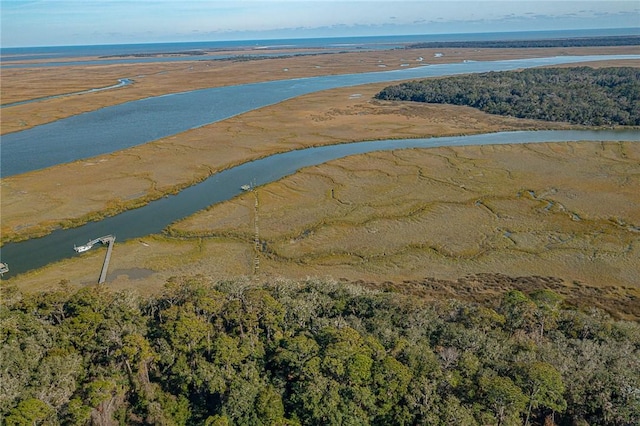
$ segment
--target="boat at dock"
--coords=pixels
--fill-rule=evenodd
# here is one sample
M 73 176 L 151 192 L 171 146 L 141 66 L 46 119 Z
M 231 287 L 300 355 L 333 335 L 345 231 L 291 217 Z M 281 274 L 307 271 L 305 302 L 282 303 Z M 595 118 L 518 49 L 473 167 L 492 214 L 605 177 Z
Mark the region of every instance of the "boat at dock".
M 7 263 L 0 262 L 0 276 L 1 276 L 5 273 L 9 272 L 9 268 Z
M 106 235 L 93 240 L 89 240 L 87 244 L 80 246 L 74 245 L 74 250 L 79 253 L 81 253 L 90 250 L 95 244 L 100 243 L 108 246 L 100 276 L 98 283 L 101 284 L 105 282 L 107 277 L 107 273 L 111 256 L 111 255 L 116 238 L 115 235 Z
M 93 246 L 94 245 L 98 243 L 107 244 L 112 241 L 115 241 L 115 236 L 111 235 L 107 235 L 93 240 L 89 240 L 85 245 L 78 246 L 74 245 L 74 250 L 78 253 L 86 252 L 86 251 L 90 250 Z
M 79 246 L 74 245 L 74 250 L 79 253 L 85 252 L 91 249 L 93 245 L 91 241 L 90 240 L 87 244 Z

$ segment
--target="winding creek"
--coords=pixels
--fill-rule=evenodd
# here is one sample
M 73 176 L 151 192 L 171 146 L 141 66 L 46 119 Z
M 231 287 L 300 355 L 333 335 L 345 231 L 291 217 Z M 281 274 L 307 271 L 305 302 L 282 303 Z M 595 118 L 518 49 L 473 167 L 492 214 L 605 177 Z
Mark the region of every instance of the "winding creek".
M 444 66 L 433 66 L 390 72 L 313 78 L 254 84 L 198 91 L 147 99 L 84 114 L 21 132 L 3 136 L 0 146 L 2 150 L 2 174 L 7 176 L 79 159 L 136 145 L 304 94 L 326 89 L 382 81 L 390 81 L 420 77 L 521 68 L 525 67 L 616 58 L 617 57 L 566 57 L 480 63 L 451 64 Z M 161 232 L 170 224 L 209 206 L 232 198 L 241 192 L 240 186 L 250 182 L 260 185 L 275 181 L 302 168 L 351 155 L 382 150 L 470 145 L 579 141 L 640 141 L 640 130 L 604 130 L 592 131 L 566 130 L 562 131 L 539 131 L 505 132 L 469 136 L 360 142 L 304 149 L 278 154 L 238 166 L 214 175 L 203 182 L 134 210 L 76 228 L 56 231 L 44 237 L 5 245 L 0 249 L 1 260 L 10 264 L 9 277 L 76 255 L 72 246 L 103 235 L 114 234 L 121 241 Z M 51 159 L 46 154 L 56 149 L 65 152 L 64 156 Z M 198 118 L 180 122 L 192 112 Z M 640 55 L 625 55 L 624 58 L 640 59 Z M 125 136 L 127 131 L 132 132 L 131 138 Z M 105 137 L 99 132 L 106 132 L 111 137 Z
M 467 136 L 395 140 L 372 141 L 334 145 L 304 149 L 278 154 L 238 166 L 216 174 L 201 183 L 188 188 L 175 195 L 169 196 L 150 203 L 143 207 L 76 228 L 56 231 L 45 237 L 2 246 L 2 259 L 11 265 L 9 276 L 35 269 L 56 261 L 75 256 L 73 246 L 83 244 L 88 240 L 113 233 L 121 241 L 159 233 L 172 223 L 214 204 L 231 199 L 242 192 L 239 186 L 252 182 L 258 185 L 269 183 L 294 173 L 301 168 L 318 164 L 351 155 L 384 150 L 449 146 L 578 141 L 640 141 L 640 131 L 627 130 L 567 131 L 556 130 L 552 131 L 533 131 L 505 132 Z
M 0 109 L 5 108 L 21 105 L 38 102 L 45 100 L 65 97 L 85 94 L 94 93 L 124 87 L 133 83 L 133 81 L 127 78 L 123 78 L 118 80 L 118 84 L 116 84 L 104 87 L 88 89 L 86 90 L 67 93 L 55 95 L 32 99 L 10 103 L 0 105 Z

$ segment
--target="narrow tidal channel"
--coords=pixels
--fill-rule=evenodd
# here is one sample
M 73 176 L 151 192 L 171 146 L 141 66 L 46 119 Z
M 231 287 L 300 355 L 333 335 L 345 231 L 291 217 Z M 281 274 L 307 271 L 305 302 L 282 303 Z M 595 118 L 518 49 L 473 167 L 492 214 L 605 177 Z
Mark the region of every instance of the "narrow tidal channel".
M 640 130 L 605 130 L 589 131 L 571 130 L 557 131 L 533 131 L 505 132 L 468 136 L 359 142 L 304 149 L 278 154 L 238 166 L 216 174 L 201 183 L 188 188 L 175 195 L 165 197 L 140 208 L 72 229 L 58 230 L 44 237 L 5 245 L 0 250 L 0 260 L 9 264 L 10 270 L 4 277 L 14 276 L 75 255 L 74 246 L 84 244 L 89 240 L 110 234 L 115 235 L 119 242 L 161 232 L 170 224 L 217 203 L 231 199 L 242 192 L 240 187 L 245 184 L 264 185 L 294 173 L 301 168 L 321 164 L 328 161 L 352 155 L 376 151 L 412 148 L 426 148 L 442 146 L 451 146 L 582 141 L 631 141 L 640 142 Z

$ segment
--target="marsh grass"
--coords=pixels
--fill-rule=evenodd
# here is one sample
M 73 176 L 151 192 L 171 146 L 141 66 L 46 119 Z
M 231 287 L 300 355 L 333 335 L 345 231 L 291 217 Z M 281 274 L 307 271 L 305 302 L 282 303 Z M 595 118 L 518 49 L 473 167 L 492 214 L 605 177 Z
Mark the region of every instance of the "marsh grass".
M 112 261 L 114 270 L 145 268 L 154 272 L 143 281 L 120 276 L 108 284 L 113 289 L 133 288 L 145 292 L 157 292 L 170 276 L 200 273 L 222 279 L 241 276 L 299 278 L 312 276 L 335 277 L 342 283 L 362 281 L 371 287 L 419 293 L 434 298 L 458 292 L 472 299 L 490 299 L 508 288 L 546 286 L 568 296 L 571 304 L 598 303 L 622 316 L 637 317 L 640 257 L 636 243 L 640 218 L 638 193 L 640 156 L 637 143 L 573 143 L 406 150 L 357 156 L 314 167 L 260 189 L 260 272 L 253 276 L 252 197 L 241 196 L 171 225 L 166 234 L 117 244 Z M 565 125 L 492 116 L 468 108 L 371 101 L 383 85 L 368 85 L 307 95 L 202 128 L 120 152 L 88 160 L 3 179 L 2 208 L 2 243 L 44 234 L 61 227 L 73 227 L 133 208 L 198 182 L 220 170 L 277 152 L 349 141 L 470 134 L 495 131 L 569 127 Z M 295 67 L 290 63 L 310 60 L 301 58 L 233 64 L 187 73 L 172 64 L 170 74 L 153 74 L 153 67 L 116 66 L 90 83 L 145 70 L 149 76 L 122 90 L 3 109 L 2 133 L 146 96 L 211 86 L 280 78 L 272 73 L 286 62 L 292 71 L 286 78 L 321 72 L 368 71 L 367 67 L 377 68 L 379 54 L 389 63 L 407 51 L 362 54 L 316 58 L 320 67 Z M 77 287 L 95 281 L 104 254 L 96 251 L 8 280 L 26 291 L 44 290 L 64 278 Z M 551 56 L 558 51 L 458 50 L 444 56 L 449 61 L 503 59 L 531 56 Z M 3 72 L 3 90 L 21 90 L 20 74 L 11 71 Z M 613 53 L 607 49 L 578 49 L 567 54 Z M 30 77 L 33 89 L 50 85 L 46 71 L 39 82 Z M 87 71 L 83 68 L 63 75 L 71 81 Z M 431 58 L 428 51 L 408 53 Z M 13 98 L 32 96 L 27 91 Z M 638 66 L 637 61 L 619 65 Z M 92 191 L 109 186 L 110 191 Z

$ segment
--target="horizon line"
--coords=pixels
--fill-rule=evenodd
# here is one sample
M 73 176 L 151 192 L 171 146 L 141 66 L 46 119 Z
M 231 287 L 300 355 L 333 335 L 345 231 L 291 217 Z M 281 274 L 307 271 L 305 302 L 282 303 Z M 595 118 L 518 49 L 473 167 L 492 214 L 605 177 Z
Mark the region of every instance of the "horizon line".
M 628 31 L 632 33 L 626 35 L 640 35 L 640 27 L 604 27 L 602 28 L 577 28 L 567 29 L 525 30 L 515 31 L 511 30 L 501 31 L 448 32 L 430 33 L 402 34 L 354 35 L 319 36 L 285 37 L 241 38 L 220 39 L 216 40 L 160 41 L 113 43 L 77 44 L 28 45 L 18 46 L 4 46 L 0 44 L 0 50 L 11 49 L 40 48 L 71 47 L 116 46 L 145 45 L 175 44 L 206 43 L 244 42 L 263 41 L 294 40 L 342 39 L 366 38 L 403 37 L 439 36 L 456 35 L 491 34 L 513 34 L 536 33 L 556 33 L 577 31 L 581 32 L 588 31 L 610 31 L 623 32 Z

